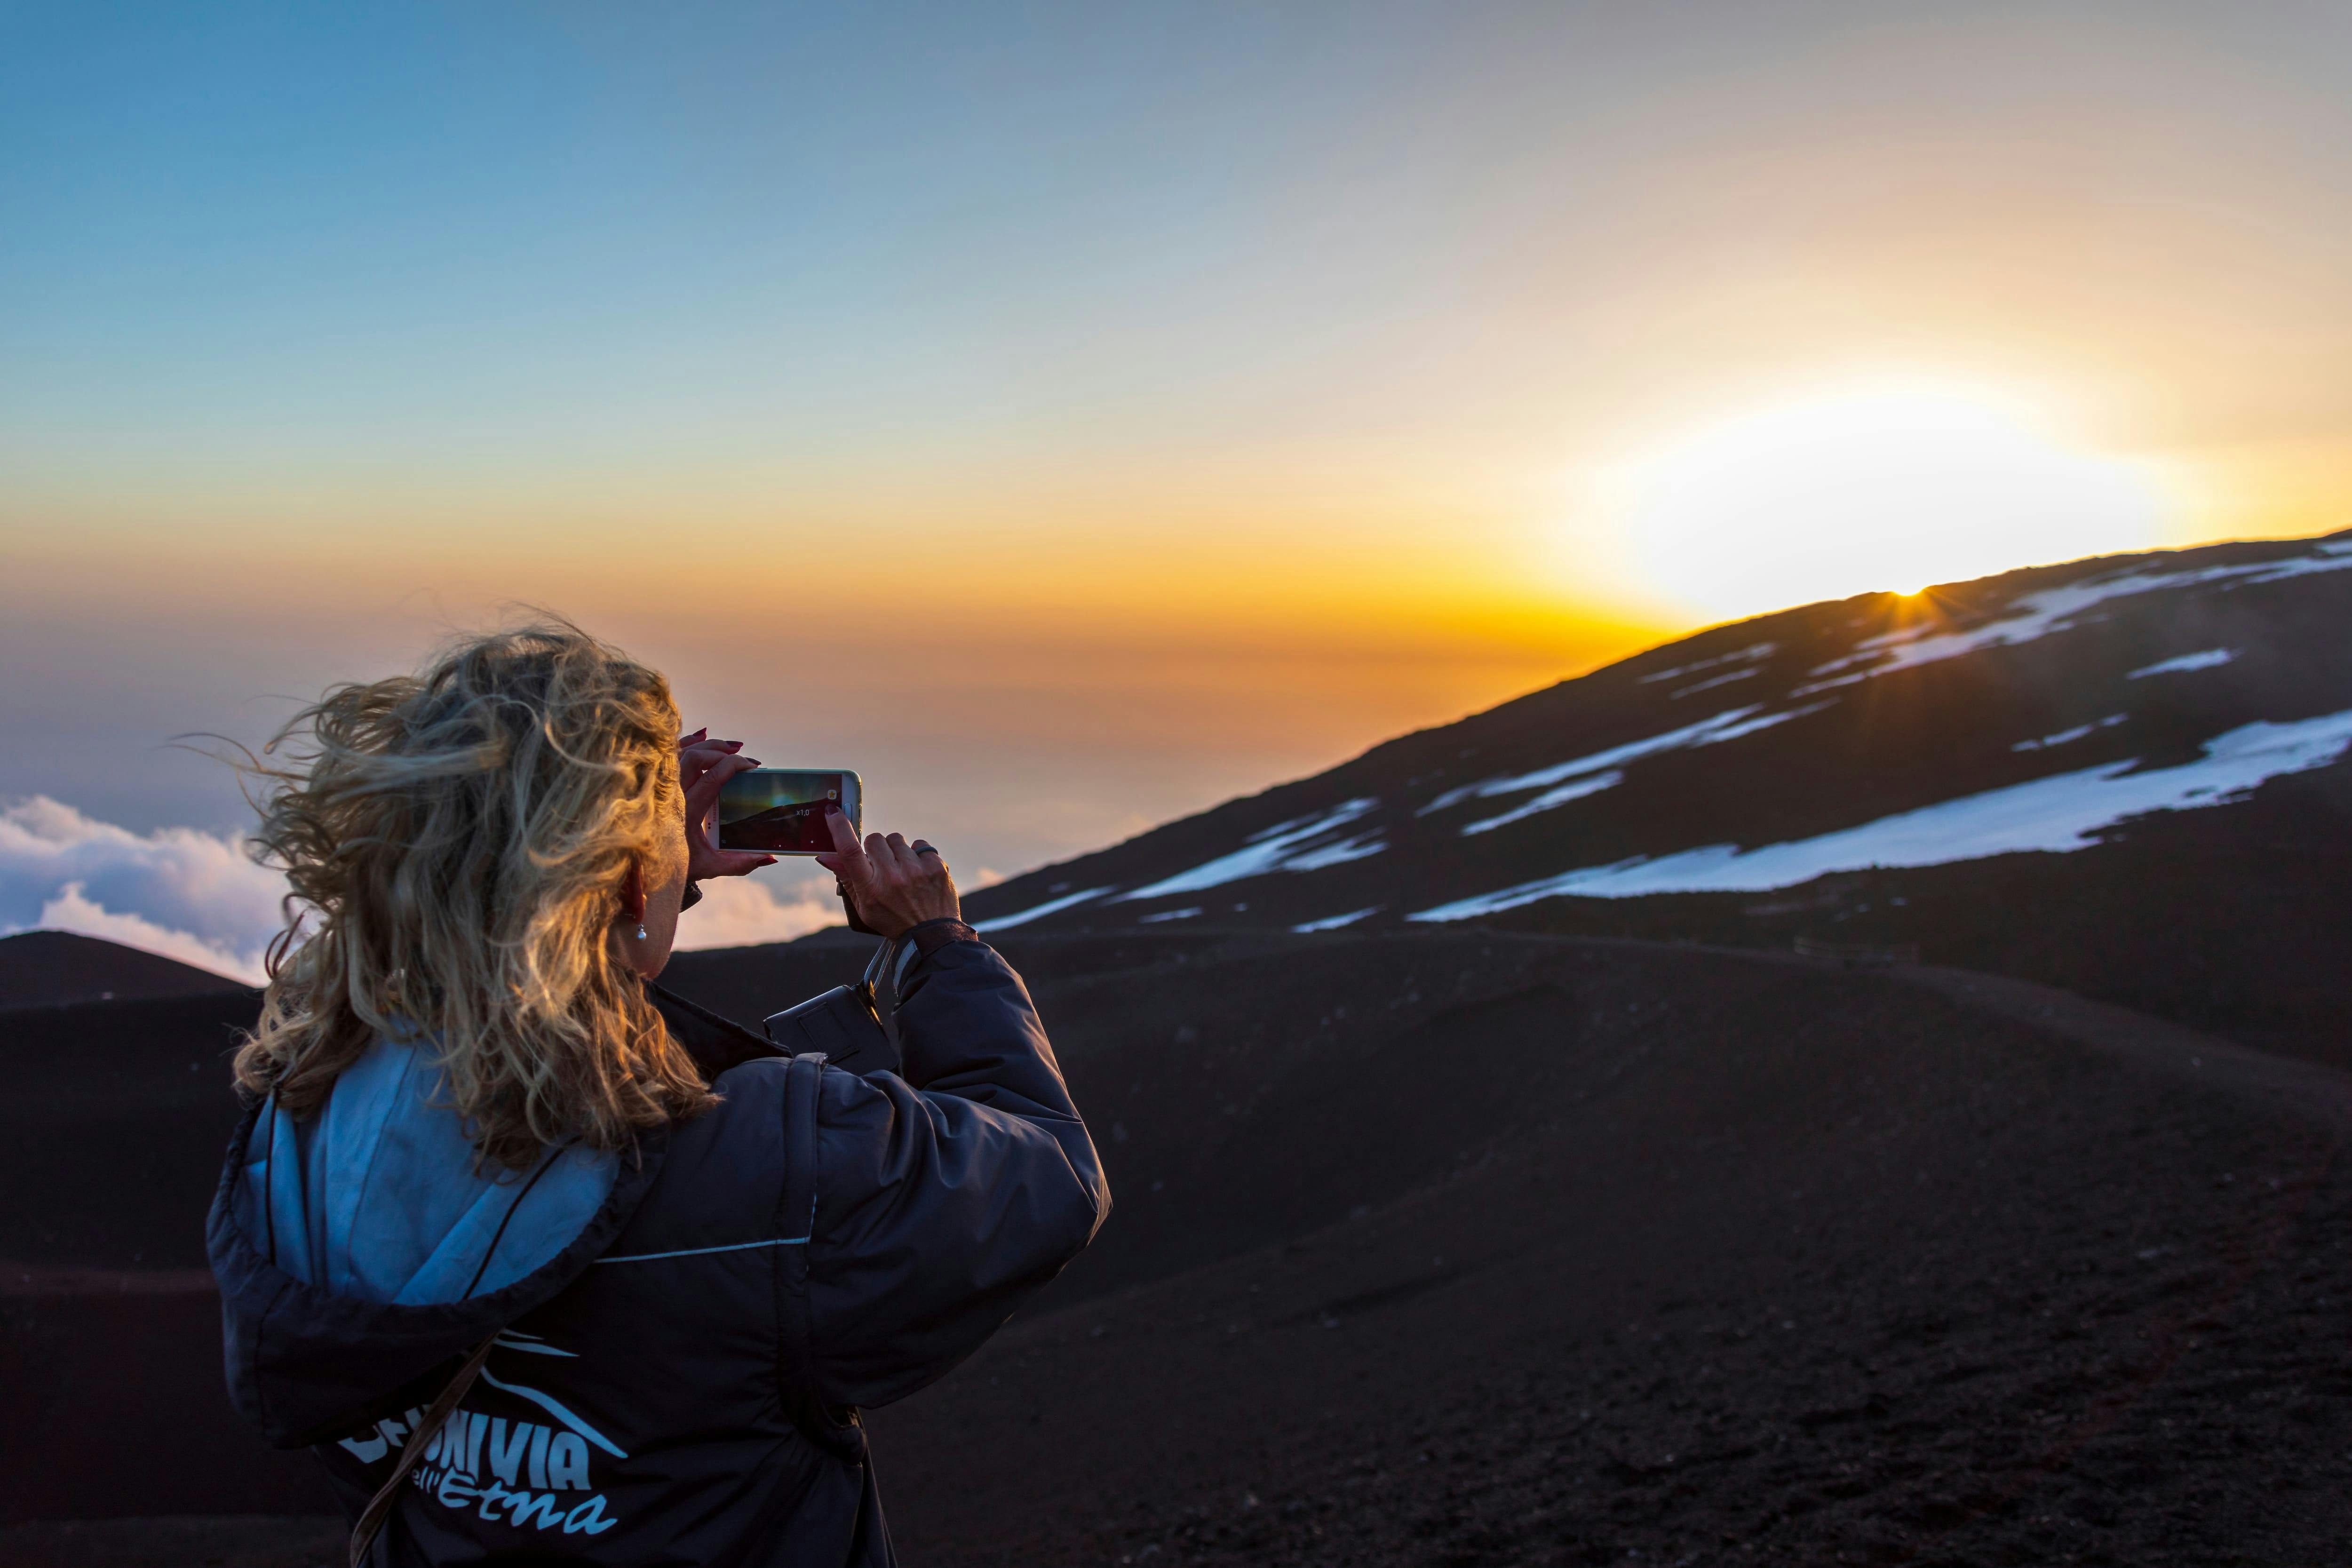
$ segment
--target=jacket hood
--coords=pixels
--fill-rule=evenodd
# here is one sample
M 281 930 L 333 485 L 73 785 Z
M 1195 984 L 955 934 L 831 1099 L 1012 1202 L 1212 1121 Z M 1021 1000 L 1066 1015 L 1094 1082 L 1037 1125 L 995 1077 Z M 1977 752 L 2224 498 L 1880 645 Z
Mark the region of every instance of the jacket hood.
M 592 1262 L 625 1224 L 658 1166 L 666 1138 L 656 1131 L 627 1154 L 596 1156 L 575 1147 L 551 1148 L 527 1171 L 476 1170 L 475 1151 L 457 1113 L 446 1104 L 430 1043 L 381 1039 L 339 1078 L 325 1108 L 304 1121 L 278 1112 L 269 1099 L 252 1107 L 234 1140 L 208 1223 L 207 1247 L 222 1293 L 231 1399 L 278 1446 L 307 1446 L 429 1402 L 450 1365 L 482 1339 L 553 1295 Z

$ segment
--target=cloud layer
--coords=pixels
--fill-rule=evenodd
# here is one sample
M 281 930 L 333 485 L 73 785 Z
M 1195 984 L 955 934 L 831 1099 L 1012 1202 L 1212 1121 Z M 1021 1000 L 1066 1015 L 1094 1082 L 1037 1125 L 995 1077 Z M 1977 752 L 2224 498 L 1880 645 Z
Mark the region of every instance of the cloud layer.
M 267 946 L 280 928 L 285 881 L 278 872 L 252 863 L 238 839 L 190 828 L 163 828 L 143 835 L 96 819 L 45 795 L 0 806 L 0 935 L 32 929 L 63 930 L 108 940 L 257 984 Z M 680 949 L 713 948 L 789 941 L 842 919 L 828 877 L 814 874 L 788 882 L 776 870 L 705 884 L 703 900 L 680 921 Z
M 280 924 L 285 882 L 278 873 L 252 863 L 236 838 L 175 826 L 141 834 L 84 816 L 73 807 L 42 795 L 0 806 L 0 933 L 41 928 L 72 931 L 143 949 L 248 981 L 258 981 L 262 953 Z
M 826 925 L 843 924 L 843 913 L 828 875 L 781 886 L 771 880 L 786 868 L 781 867 L 745 877 L 722 879 L 702 884 L 703 899 L 681 918 L 677 946 L 683 951 L 791 941 Z

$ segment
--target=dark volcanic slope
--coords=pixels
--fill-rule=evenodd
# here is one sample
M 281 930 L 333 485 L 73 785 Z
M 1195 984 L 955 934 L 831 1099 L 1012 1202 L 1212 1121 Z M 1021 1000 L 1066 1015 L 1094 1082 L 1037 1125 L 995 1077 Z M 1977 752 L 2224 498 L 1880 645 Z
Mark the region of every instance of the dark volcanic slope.
M 2352 1064 L 2352 994 L 2341 958 L 2352 931 L 2352 536 L 2080 563 L 1935 589 L 1915 599 L 1870 595 L 1716 629 L 1448 726 L 1392 741 L 1339 767 L 973 895 L 970 908 L 992 932 L 1178 927 L 1192 920 L 1281 929 L 1457 923 L 1787 948 L 1794 938 L 1919 945 L 1927 958 L 2040 978 L 2282 1048 Z
M 205 994 L 245 990 L 244 983 L 166 958 L 109 942 L 64 931 L 35 931 L 0 938 L 0 1010 L 106 1000 Z
M 2352 1292 L 2352 1185 L 2337 1157 L 2347 1079 L 2027 986 L 1932 972 L 1863 974 L 1797 959 L 1441 928 L 1316 936 L 1194 927 L 1175 934 L 1011 935 L 1108 1163 L 1118 1207 L 1095 1247 L 991 1348 L 937 1388 L 873 1416 L 881 1477 L 909 1561 L 935 1564 L 1216 1562 L 1448 1564 L 1615 1562 L 2325 1563 L 2351 1527 L 2352 1382 L 2343 1376 L 2343 1309 Z M 307 1510 L 316 1491 L 299 1461 L 261 1456 L 218 1396 L 216 1305 L 184 1274 L 225 1125 L 226 1025 L 181 1001 L 64 1010 L 119 1020 L 82 1037 L 81 1070 L 108 1079 L 78 1099 L 63 1066 L 30 1087 L 60 1112 L 11 1122 L 12 1185 L 71 1226 L 19 1224 L 6 1246 L 40 1253 L 0 1297 L 0 1517 Z M 746 1016 L 856 970 L 860 945 L 835 938 L 682 961 L 679 987 Z M 169 1533 L 73 1534 L 82 1563 L 171 1561 Z M 26 1041 L 11 1070 L 39 1072 L 64 1039 Z M 129 1464 L 136 1444 L 173 1433 L 172 1464 Z M 50 1552 L 67 1535 L 16 1531 L 0 1546 Z M 68 1267 L 146 1269 L 77 1281 Z
M 22 1010 L 0 1016 L 0 1262 L 84 1268 L 203 1268 L 203 1221 L 228 1140 L 240 1113 L 229 1084 L 229 1060 L 239 1031 L 253 1025 L 258 1010 L 258 993 L 242 987 L 217 994 Z
M 2328 1563 L 2352 1528 L 2352 1381 L 2344 1374 L 2343 1323 L 2352 1283 L 2352 1174 L 2338 1157 L 2352 1080 L 2326 1069 L 2228 1057 L 2230 1047 L 2023 987 L 1982 1005 L 1958 975 L 1944 989 L 1776 961 L 1617 945 L 1472 938 L 1374 941 L 1307 958 L 1282 948 L 1056 993 L 1054 1016 L 1078 1098 L 1103 1128 L 1119 1211 L 1049 1300 L 941 1386 L 871 1417 L 881 1475 L 908 1560 L 940 1564 L 1293 1563 L 1297 1564 Z M 1318 980 L 1287 1013 L 1279 997 L 1303 970 Z M 2208 1078 L 2273 1079 L 2251 1099 Z

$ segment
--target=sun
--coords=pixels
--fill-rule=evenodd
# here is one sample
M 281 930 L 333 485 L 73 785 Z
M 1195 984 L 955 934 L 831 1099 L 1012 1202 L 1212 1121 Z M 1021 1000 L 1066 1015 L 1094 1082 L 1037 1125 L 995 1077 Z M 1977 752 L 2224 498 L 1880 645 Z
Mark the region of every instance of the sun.
M 1607 479 L 1608 505 L 1649 588 L 1709 615 L 1730 617 L 1875 590 L 1914 595 L 1929 586 L 2028 565 L 2160 544 L 2167 509 L 2159 486 L 2135 464 L 2073 449 L 2040 429 L 2022 404 L 1981 392 L 1912 383 L 1874 384 L 1790 398 L 1677 437 L 1620 465 Z

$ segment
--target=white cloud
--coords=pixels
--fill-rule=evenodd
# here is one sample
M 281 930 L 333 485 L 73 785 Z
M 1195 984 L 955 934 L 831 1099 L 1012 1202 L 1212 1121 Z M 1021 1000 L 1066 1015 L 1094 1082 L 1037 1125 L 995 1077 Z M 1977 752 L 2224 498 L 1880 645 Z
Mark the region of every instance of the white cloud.
M 258 984 L 267 946 L 280 930 L 284 879 L 279 873 L 252 863 L 238 838 L 189 828 L 163 828 L 143 835 L 92 818 L 52 798 L 37 796 L 0 807 L 0 935 L 37 928 L 68 931 L 139 948 Z M 828 877 L 777 886 L 767 874 L 706 882 L 703 900 L 681 919 L 678 946 L 683 949 L 742 945 L 790 940 L 843 919 Z
M 676 946 L 682 951 L 750 945 L 793 940 L 827 925 L 844 924 L 843 912 L 829 875 L 779 887 L 763 872 L 746 877 L 717 879 L 701 884 L 703 898 L 680 918 Z
M 189 933 L 165 927 L 135 914 L 110 910 L 87 899 L 82 883 L 68 883 L 59 895 L 43 905 L 34 929 L 75 932 L 159 954 L 198 967 L 260 984 L 264 977 L 257 961 L 209 944 Z
M 40 928 L 68 930 L 137 947 L 257 982 L 262 953 L 279 927 L 285 884 L 280 874 L 252 863 L 236 838 L 179 826 L 142 834 L 94 819 L 44 795 L 0 806 L 0 933 Z

